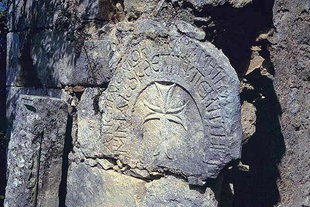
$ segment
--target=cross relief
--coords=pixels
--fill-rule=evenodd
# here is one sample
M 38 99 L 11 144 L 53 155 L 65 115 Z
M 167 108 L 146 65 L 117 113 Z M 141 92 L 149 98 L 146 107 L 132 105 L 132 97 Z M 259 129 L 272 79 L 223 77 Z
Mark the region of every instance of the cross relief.
M 160 104 L 156 105 L 151 103 L 146 100 L 143 103 L 145 107 L 149 110 L 149 112 L 144 119 L 144 124 L 150 121 L 155 120 L 160 120 L 160 135 L 159 140 L 161 144 L 159 144 L 159 149 L 155 150 L 154 156 L 158 155 L 163 151 L 170 160 L 171 157 L 165 148 L 164 143 L 169 137 L 169 133 L 173 128 L 170 122 L 181 125 L 187 132 L 188 127 L 185 122 L 184 112 L 189 102 L 188 101 L 180 106 L 176 106 L 174 101 L 174 95 L 176 84 L 169 85 L 165 85 L 159 82 L 155 82 L 155 87 L 158 94 Z

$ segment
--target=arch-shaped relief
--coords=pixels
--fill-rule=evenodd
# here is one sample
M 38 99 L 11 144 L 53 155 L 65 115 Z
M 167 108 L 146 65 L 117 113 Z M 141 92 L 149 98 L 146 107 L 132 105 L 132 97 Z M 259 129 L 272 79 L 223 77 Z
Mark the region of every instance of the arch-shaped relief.
M 102 102 L 102 139 L 105 144 L 104 155 L 116 157 L 133 168 L 147 169 L 149 171 L 156 171 L 162 169 L 180 173 L 185 176 L 192 176 L 199 177 L 204 180 L 209 177 L 215 178 L 226 163 L 240 156 L 241 133 L 239 92 L 239 83 L 236 75 L 227 58 L 211 44 L 201 43 L 184 36 L 169 37 L 169 43 L 160 43 L 146 39 L 130 49 L 121 62 L 108 88 L 101 98 Z

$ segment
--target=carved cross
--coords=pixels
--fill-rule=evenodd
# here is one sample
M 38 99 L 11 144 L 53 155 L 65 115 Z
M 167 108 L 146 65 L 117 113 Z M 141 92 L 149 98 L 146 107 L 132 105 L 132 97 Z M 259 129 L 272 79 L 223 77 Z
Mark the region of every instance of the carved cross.
M 163 85 L 159 83 L 155 82 L 155 85 L 161 101 L 161 104 L 158 106 L 152 104 L 147 101 L 144 101 L 144 104 L 151 112 L 145 117 L 144 122 L 145 123 L 152 120 L 160 120 L 160 139 L 163 139 L 163 141 L 167 140 L 170 127 L 169 126 L 169 122 L 173 122 L 177 124 L 179 124 L 187 131 L 187 127 L 184 122 L 182 117 L 181 116 L 182 113 L 185 109 L 188 104 L 188 102 L 180 106 L 173 106 L 172 97 L 173 99 L 173 93 L 175 89 L 176 85 L 177 84 L 175 84 L 168 86 Z M 171 158 L 169 157 L 167 152 L 165 152 L 168 158 Z M 165 91 L 165 87 L 168 87 L 168 91 L 167 88 Z

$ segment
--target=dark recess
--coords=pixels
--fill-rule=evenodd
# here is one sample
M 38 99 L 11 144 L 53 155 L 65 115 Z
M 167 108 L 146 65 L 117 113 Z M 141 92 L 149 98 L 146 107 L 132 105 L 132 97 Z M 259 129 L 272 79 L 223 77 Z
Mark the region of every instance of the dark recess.
M 69 164 L 69 154 L 73 149 L 72 141 L 72 137 L 71 132 L 72 134 L 73 119 L 72 115 L 68 115 L 68 119 L 66 127 L 66 132 L 64 148 L 63 154 L 62 173 L 61 181 L 59 191 L 59 207 L 65 207 L 65 201 L 67 193 L 67 180 Z

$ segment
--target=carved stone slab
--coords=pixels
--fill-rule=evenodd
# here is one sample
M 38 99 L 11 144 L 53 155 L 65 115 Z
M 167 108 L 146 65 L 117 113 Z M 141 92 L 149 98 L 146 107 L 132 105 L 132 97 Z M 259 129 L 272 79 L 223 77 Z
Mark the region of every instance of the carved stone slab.
M 155 171 L 168 171 L 188 177 L 193 184 L 199 181 L 203 181 L 207 178 L 215 178 L 223 167 L 232 160 L 240 157 L 242 132 L 240 121 L 239 82 L 236 73 L 223 53 L 209 43 L 202 43 L 185 36 L 170 32 L 166 37 L 153 39 L 145 38 L 134 41 L 121 61 L 109 86 L 100 98 L 100 106 L 102 113 L 102 124 L 101 129 L 102 151 L 104 155 L 117 158 L 132 168 L 146 169 L 150 172 Z
M 14 122 L 9 145 L 8 160 L 8 183 L 6 189 L 6 194 L 4 206 L 9 207 L 26 206 L 24 207 L 37 206 L 46 206 L 55 207 L 59 205 L 58 194 L 61 180 L 62 170 L 62 160 L 67 118 L 67 105 L 59 99 L 47 97 L 32 96 L 26 95 L 21 95 L 17 105 L 16 117 Z

